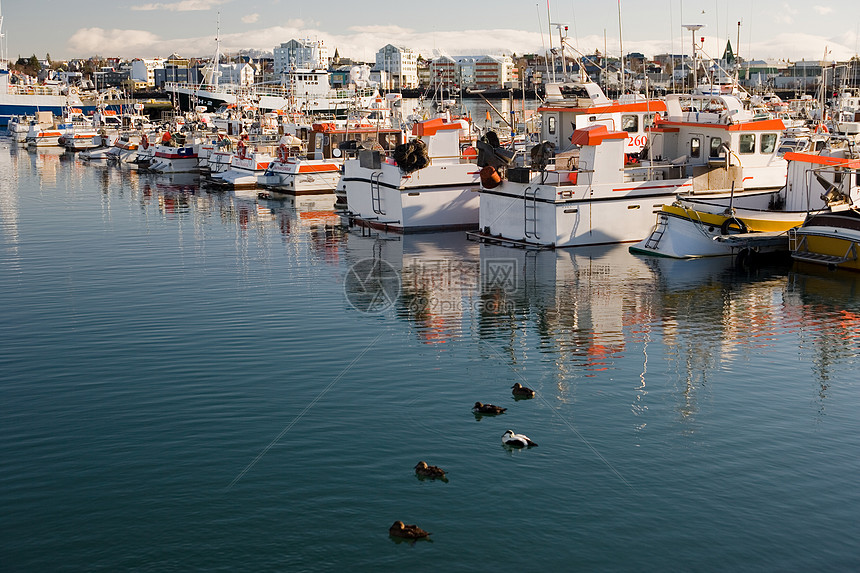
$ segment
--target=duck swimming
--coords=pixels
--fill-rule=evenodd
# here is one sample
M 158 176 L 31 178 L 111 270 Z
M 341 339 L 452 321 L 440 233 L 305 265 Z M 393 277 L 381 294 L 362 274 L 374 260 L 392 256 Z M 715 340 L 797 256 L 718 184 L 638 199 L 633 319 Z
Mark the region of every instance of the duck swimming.
M 526 436 L 522 434 L 517 434 L 512 431 L 514 430 L 507 430 L 502 437 L 502 443 L 507 446 L 516 447 L 532 447 L 538 445 Z
M 473 407 L 473 411 L 480 414 L 490 414 L 488 415 L 500 414 L 506 411 L 506 408 L 490 404 L 484 404 L 480 402 L 476 402 Z
M 414 468 L 416 473 L 420 476 L 434 478 L 434 479 L 438 478 L 446 481 L 446 473 L 442 468 L 433 465 L 429 465 L 424 461 L 419 461 Z
M 512 394 L 517 397 L 526 397 L 531 398 L 535 396 L 535 391 L 527 387 L 522 386 L 520 383 L 515 383 L 512 387 Z
M 416 525 L 407 525 L 398 519 L 389 529 L 390 536 L 408 539 L 416 539 L 428 537 L 430 534 Z

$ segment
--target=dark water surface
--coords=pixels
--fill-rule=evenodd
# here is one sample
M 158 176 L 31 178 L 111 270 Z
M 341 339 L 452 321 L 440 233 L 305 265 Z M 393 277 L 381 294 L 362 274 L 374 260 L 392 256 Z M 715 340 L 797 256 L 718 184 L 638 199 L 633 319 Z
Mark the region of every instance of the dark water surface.
M 280 202 L 257 201 L 253 193 L 209 193 L 189 177 L 168 178 L 81 163 L 59 152 L 22 150 L 0 143 L 0 425 L 2 564 L 3 571 L 117 570 L 396 571 L 429 567 L 442 571 L 795 571 L 860 569 L 860 374 L 860 276 L 779 266 L 739 269 L 729 260 L 673 261 L 630 256 L 624 246 L 534 253 L 470 243 L 461 233 L 370 237 L 341 227 L 327 196 Z M 389 264 L 396 281 L 379 284 L 397 300 L 376 299 L 373 315 L 354 308 L 369 300 L 350 281 L 350 267 Z M 397 518 L 432 531 L 431 542 L 396 543 L 386 531 Z M 449 470 L 449 482 L 419 481 L 411 469 L 421 459 Z M 507 428 L 527 434 L 540 446 L 522 451 L 505 450 L 500 437 Z M 509 408 L 502 416 L 476 418 L 469 409 L 476 400 Z M 515 401 L 509 387 L 518 381 L 538 391 L 536 399 Z

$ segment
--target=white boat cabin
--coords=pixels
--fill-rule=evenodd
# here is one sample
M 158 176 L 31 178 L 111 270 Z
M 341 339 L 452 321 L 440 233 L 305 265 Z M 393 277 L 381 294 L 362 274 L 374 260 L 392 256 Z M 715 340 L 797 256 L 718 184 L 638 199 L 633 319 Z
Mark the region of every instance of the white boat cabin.
M 577 147 L 569 140 L 575 131 L 593 125 L 605 125 L 608 130 L 613 132 L 622 131 L 628 133 L 623 153 L 631 154 L 640 152 L 648 140 L 648 130 L 653 124 L 657 114 L 665 113 L 667 107 L 663 101 L 646 99 L 641 93 L 625 94 L 616 101 L 609 99 L 597 84 L 589 82 L 566 82 L 568 83 L 549 84 L 546 89 L 547 95 L 546 103 L 537 109 L 542 118 L 541 129 L 541 141 L 548 141 L 554 145 L 556 153 L 564 153 Z
M 729 187 L 733 181 L 737 189 L 760 189 L 781 187 L 785 182 L 786 165 L 778 150 L 781 133 L 786 129 L 782 119 L 754 119 L 754 114 L 744 106 L 740 99 L 731 95 L 687 95 L 673 94 L 666 97 L 667 117 L 661 120 L 651 129 L 652 137 L 650 148 L 642 153 L 650 161 L 669 161 L 674 164 L 686 166 L 686 175 L 695 178 L 694 188 Z

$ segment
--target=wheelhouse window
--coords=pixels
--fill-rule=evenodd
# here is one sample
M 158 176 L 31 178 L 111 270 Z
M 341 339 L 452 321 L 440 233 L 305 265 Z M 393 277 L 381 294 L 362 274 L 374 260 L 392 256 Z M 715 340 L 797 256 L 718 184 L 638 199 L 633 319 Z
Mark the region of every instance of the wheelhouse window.
M 634 133 L 639 131 L 639 126 L 638 115 L 622 115 L 621 120 L 621 130 L 630 133 Z
M 652 113 L 650 113 L 645 115 L 643 119 L 644 127 L 646 129 L 653 127 L 656 114 Z
M 720 157 L 723 150 L 721 149 L 722 143 L 721 138 L 715 138 L 710 138 L 710 143 L 709 156 L 713 158 Z
M 744 154 L 751 154 L 755 152 L 755 134 L 740 134 L 739 149 L 739 153 Z
M 691 139 L 690 144 L 690 155 L 692 158 L 696 158 L 700 157 L 701 147 L 700 138 L 696 137 Z
M 556 117 L 554 116 L 549 116 L 548 119 L 548 130 L 549 134 L 553 135 L 556 134 Z
M 760 142 L 760 153 L 765 154 L 771 154 L 776 147 L 777 139 L 777 134 L 773 133 L 766 134 L 762 134 Z

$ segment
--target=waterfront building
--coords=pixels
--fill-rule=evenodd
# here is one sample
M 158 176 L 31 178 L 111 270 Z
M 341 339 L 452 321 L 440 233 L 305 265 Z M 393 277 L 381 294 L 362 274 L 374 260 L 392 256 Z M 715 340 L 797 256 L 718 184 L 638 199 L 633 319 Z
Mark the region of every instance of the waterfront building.
M 517 69 L 514 65 L 511 57 L 504 55 L 488 55 L 480 58 L 475 62 L 475 84 L 478 89 L 491 89 L 508 88 L 518 85 Z
M 164 68 L 165 62 L 163 58 L 146 59 L 136 58 L 132 60 L 131 75 L 131 79 L 140 82 L 145 82 L 147 88 L 151 88 L 155 87 L 155 70 L 159 68 Z
M 276 77 L 284 76 L 294 69 L 328 69 L 330 65 L 330 58 L 328 48 L 322 40 L 316 41 L 308 39 L 297 40 L 293 39 L 273 49 L 273 72 Z
M 255 82 L 256 69 L 254 65 L 249 63 L 239 62 L 241 63 L 234 63 L 220 64 L 217 69 L 220 72 L 219 83 L 243 86 L 252 86 Z M 211 83 L 207 79 L 207 83 Z
M 788 90 L 797 89 L 804 90 L 813 89 L 820 83 L 824 69 L 832 67 L 835 62 L 823 60 L 801 60 L 787 65 L 782 75 L 778 76 L 774 78 L 775 88 Z M 832 76 L 829 76 L 827 80 L 832 81 Z
M 387 89 L 410 89 L 418 86 L 417 55 L 411 48 L 387 44 L 376 53 L 376 63 L 374 69 L 383 72 L 390 81 L 384 84 Z
M 430 84 L 436 87 L 447 89 L 456 89 L 459 81 L 457 60 L 447 55 L 442 55 L 430 61 Z
M 202 76 L 201 69 L 197 67 L 177 66 L 168 64 L 163 67 L 155 69 L 153 73 L 154 81 L 154 86 L 159 89 L 163 88 L 166 82 L 186 84 L 196 84 L 200 83 Z

